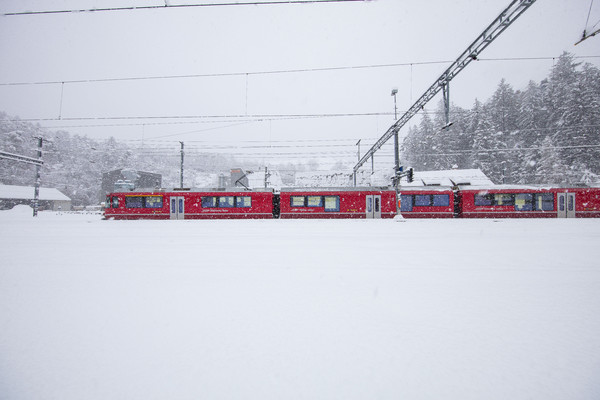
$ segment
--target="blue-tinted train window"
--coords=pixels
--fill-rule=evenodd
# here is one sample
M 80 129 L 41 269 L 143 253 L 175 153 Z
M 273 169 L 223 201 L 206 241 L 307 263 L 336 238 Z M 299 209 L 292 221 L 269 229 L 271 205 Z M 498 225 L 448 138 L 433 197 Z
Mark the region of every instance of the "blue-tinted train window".
M 222 208 L 233 208 L 235 203 L 234 202 L 234 197 L 232 196 L 221 196 L 223 197 L 219 197 L 218 204 L 219 207 Z
M 445 195 L 433 195 L 433 206 L 449 206 L 450 202 L 449 195 L 443 194 Z
M 145 208 L 162 208 L 163 206 L 163 200 L 162 196 L 148 196 L 146 197 L 145 198 Z
M 216 197 L 212 196 L 208 197 L 202 197 L 201 201 L 202 203 L 202 208 L 212 208 L 217 207 Z
M 415 195 L 415 199 L 414 206 L 430 206 L 431 204 L 431 196 L 429 195 Z
M 290 201 L 291 207 L 304 207 L 305 205 L 305 197 L 303 196 L 291 196 Z
M 493 197 L 492 195 L 484 194 L 476 194 L 474 197 L 474 202 L 475 206 L 491 206 L 493 203 Z
M 532 211 L 533 209 L 533 195 L 531 194 L 525 193 L 523 194 L 516 194 L 515 197 L 515 210 L 518 211 Z
M 251 197 L 249 196 L 240 196 L 236 197 L 236 207 L 243 208 L 250 208 L 251 206 Z
M 411 195 L 401 195 L 400 198 L 400 211 L 403 212 L 409 212 L 413 210 L 413 196 Z
M 142 208 L 143 206 L 143 197 L 137 197 L 127 196 L 126 199 L 126 207 L 129 208 Z
M 323 205 L 321 196 L 307 196 L 307 206 L 310 207 L 322 207 Z
M 536 194 L 535 197 L 535 202 L 536 210 L 547 211 L 553 211 L 554 209 L 554 194 L 552 193 L 544 193 L 540 194 Z
M 335 212 L 340 211 L 340 201 L 339 196 L 324 196 L 324 211 L 331 212 Z

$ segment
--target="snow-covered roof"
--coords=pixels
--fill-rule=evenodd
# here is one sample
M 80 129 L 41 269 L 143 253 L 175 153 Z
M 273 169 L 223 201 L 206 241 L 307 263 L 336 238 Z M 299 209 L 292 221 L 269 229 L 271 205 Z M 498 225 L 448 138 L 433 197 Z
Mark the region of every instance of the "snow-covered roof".
M 491 186 L 495 184 L 479 169 L 454 169 L 450 170 L 428 171 L 414 171 L 414 180 L 412 183 L 408 183 L 404 178 L 402 181 L 400 186 L 447 186 L 462 185 Z
M 7 185 L 0 185 L 0 199 L 28 199 L 33 200 L 35 191 L 34 187 Z M 70 201 L 71 199 L 55 188 L 40 188 L 39 196 L 39 200 L 56 201 Z

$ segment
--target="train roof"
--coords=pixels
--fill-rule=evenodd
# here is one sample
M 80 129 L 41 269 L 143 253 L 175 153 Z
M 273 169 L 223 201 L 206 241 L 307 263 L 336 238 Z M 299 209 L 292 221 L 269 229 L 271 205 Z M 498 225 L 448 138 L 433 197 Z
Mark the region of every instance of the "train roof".
M 388 187 L 364 186 L 362 187 L 289 187 L 281 188 L 280 192 L 340 192 L 363 191 L 392 191 L 395 189 Z
M 451 191 L 455 188 L 451 186 L 429 185 L 431 186 L 406 186 L 402 185 L 398 190 L 400 193 L 405 192 L 410 192 L 433 191 Z
M 219 192 L 230 193 L 253 192 L 272 192 L 275 190 L 271 188 L 256 188 L 248 189 L 241 187 L 235 188 L 138 188 L 128 191 L 123 191 L 123 190 L 112 192 L 115 193 L 191 193 L 206 193 Z
M 525 185 L 516 185 L 507 184 L 503 185 L 498 185 L 486 186 L 482 185 L 478 186 L 459 186 L 461 191 L 469 190 L 488 191 L 516 190 L 539 190 L 562 189 L 590 189 L 594 188 L 589 186 L 583 185 L 559 185 L 543 184 L 537 185 L 533 184 Z

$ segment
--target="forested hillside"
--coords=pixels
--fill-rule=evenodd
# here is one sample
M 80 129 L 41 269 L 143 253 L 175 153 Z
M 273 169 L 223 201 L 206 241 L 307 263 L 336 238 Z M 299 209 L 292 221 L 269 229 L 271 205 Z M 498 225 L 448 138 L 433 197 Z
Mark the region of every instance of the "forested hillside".
M 143 150 L 138 147 L 134 148 L 112 138 L 102 141 L 94 140 L 85 136 L 73 135 L 63 131 L 54 132 L 0 113 L 0 151 L 32 157 L 36 157 L 37 142 L 36 137 L 43 137 L 43 158 L 44 164 L 41 174 L 41 183 L 43 187 L 55 187 L 72 199 L 74 205 L 83 205 L 98 204 L 102 173 L 121 168 L 127 168 L 159 173 L 163 175 L 163 185 L 172 186 L 179 186 L 180 159 L 178 149 L 173 150 L 172 155 L 154 151 L 150 148 Z M 200 178 L 199 173 L 205 175 L 225 171 L 236 163 L 231 157 L 210 155 L 188 152 L 186 156 L 186 167 L 185 179 L 186 185 L 194 185 Z M 35 167 L 31 165 L 0 159 L 0 184 L 33 186 Z
M 403 160 L 418 170 L 432 170 L 457 168 L 481 168 L 495 183 L 561 183 L 565 184 L 594 183 L 600 181 L 600 70 L 592 65 L 576 63 L 572 55 L 564 53 L 555 63 L 548 77 L 539 83 L 531 81 L 527 87 L 517 90 L 503 80 L 491 98 L 483 103 L 476 99 L 470 111 L 451 106 L 450 127 L 442 130 L 445 123 L 442 103 L 434 113 L 425 112 L 418 126 L 411 129 L 402 147 Z

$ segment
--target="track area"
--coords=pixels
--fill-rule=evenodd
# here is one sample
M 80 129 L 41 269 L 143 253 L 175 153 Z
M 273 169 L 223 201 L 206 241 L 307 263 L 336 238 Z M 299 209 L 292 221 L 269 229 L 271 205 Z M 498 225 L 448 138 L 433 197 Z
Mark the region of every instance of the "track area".
M 102 221 L 99 216 L 44 213 L 35 221 L 27 211 L 0 212 L 0 326 L 0 386 L 3 399 L 59 398 L 64 399 L 457 399 L 594 399 L 600 396 L 600 220 L 336 220 Z

